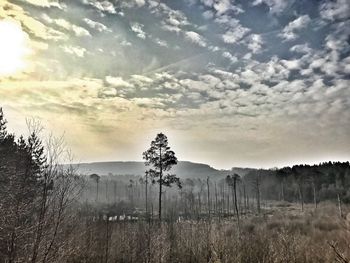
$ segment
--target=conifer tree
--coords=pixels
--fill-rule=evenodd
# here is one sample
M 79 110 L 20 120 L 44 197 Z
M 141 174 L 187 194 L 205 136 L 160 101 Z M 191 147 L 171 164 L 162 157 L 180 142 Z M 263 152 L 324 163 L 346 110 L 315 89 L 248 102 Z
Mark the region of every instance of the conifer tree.
M 161 222 L 162 206 L 162 186 L 169 187 L 173 184 L 176 184 L 181 189 L 181 183 L 179 178 L 174 174 L 167 173 L 173 166 L 177 164 L 177 159 L 174 152 L 170 148 L 168 145 L 168 141 L 167 136 L 162 133 L 158 133 L 156 137 L 151 143 L 151 145 L 149 149 L 143 153 L 143 158 L 145 161 L 146 166 L 152 167 L 148 171 L 149 175 L 153 178 L 153 183 L 159 183 L 159 203 L 158 210 L 159 208 L 158 217 Z

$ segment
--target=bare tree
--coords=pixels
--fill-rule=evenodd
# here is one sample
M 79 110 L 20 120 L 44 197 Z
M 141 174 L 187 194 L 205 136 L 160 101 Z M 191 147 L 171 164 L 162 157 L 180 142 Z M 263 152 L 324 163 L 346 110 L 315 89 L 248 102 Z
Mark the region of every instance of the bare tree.
M 254 179 L 253 185 L 255 192 L 256 195 L 257 209 L 258 214 L 262 213 L 261 212 L 261 194 L 260 190 L 261 184 L 261 176 L 260 171 L 256 171 L 256 173 Z
M 207 197 L 208 213 L 208 217 L 210 220 L 211 207 L 210 192 L 210 185 L 209 176 L 208 176 L 206 181 L 207 185 Z
M 91 178 L 94 182 L 95 180 L 96 186 L 96 196 L 95 201 L 98 202 L 99 190 L 99 186 L 100 176 L 94 173 L 95 174 L 91 174 L 90 176 L 90 180 Z
M 238 174 L 234 173 L 233 175 L 229 175 L 226 177 L 226 181 L 229 186 L 230 186 L 232 191 L 233 191 L 233 199 L 236 216 L 237 217 L 238 227 L 240 224 L 240 220 L 238 208 L 237 201 L 237 184 L 241 177 Z

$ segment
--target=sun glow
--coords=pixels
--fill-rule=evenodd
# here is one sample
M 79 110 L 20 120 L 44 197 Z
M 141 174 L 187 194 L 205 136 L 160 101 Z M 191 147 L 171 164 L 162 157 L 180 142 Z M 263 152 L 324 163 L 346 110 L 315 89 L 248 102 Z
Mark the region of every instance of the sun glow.
M 17 22 L 13 20 L 0 20 L 0 76 L 9 76 L 14 74 L 22 70 L 26 67 L 26 63 L 25 58 L 29 55 L 30 51 L 28 46 L 29 38 L 27 34 L 22 30 L 21 25 Z

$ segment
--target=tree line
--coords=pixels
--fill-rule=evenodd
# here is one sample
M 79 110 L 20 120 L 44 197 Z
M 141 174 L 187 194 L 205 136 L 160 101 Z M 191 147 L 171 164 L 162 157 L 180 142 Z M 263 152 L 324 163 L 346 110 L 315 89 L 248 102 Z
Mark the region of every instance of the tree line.
M 300 209 L 303 210 L 305 204 L 312 204 L 316 210 L 319 203 L 325 201 L 334 201 L 337 205 L 350 202 L 350 167 L 348 162 L 328 162 L 315 165 L 298 165 L 276 169 L 260 169 L 252 170 L 243 176 L 233 172 L 225 177 L 210 177 L 206 179 L 190 178 L 177 179 L 182 188 L 175 187 L 162 189 L 162 198 L 161 203 L 164 208 L 166 218 L 173 213 L 185 219 L 203 219 L 209 216 L 223 218 L 255 213 L 260 214 L 273 201 L 300 203 Z M 116 215 L 144 213 L 150 213 L 156 217 L 156 209 L 159 209 L 159 183 L 147 173 L 145 176 L 99 176 L 99 204 L 105 203 Z M 93 202 L 96 195 L 96 180 L 90 180 L 86 195 Z
M 39 136 L 42 128 L 38 122 L 31 120 L 27 121 L 29 133 L 28 137 L 21 136 L 17 138 L 7 131 L 7 122 L 0 107 L 0 262 L 51 262 L 59 257 L 60 251 L 64 246 L 67 235 L 67 228 L 63 228 L 63 225 L 67 226 L 67 222 L 71 220 L 69 210 L 82 185 L 80 179 L 74 175 L 74 171 L 68 168 L 63 169 L 59 162 L 64 150 L 61 139 L 50 136 L 45 145 Z

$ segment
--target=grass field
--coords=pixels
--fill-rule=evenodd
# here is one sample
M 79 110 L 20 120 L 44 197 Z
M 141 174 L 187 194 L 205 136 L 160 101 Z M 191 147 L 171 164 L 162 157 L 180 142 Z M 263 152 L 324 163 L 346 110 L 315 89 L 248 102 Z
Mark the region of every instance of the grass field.
M 347 262 L 350 257 L 350 229 L 346 219 L 340 217 L 337 206 L 332 203 L 321 203 L 315 212 L 313 206 L 306 205 L 303 212 L 298 205 L 287 203 L 274 203 L 270 208 L 260 215 L 251 215 L 241 218 L 240 231 L 236 219 L 187 221 L 160 224 L 156 222 L 149 224 L 143 221 L 135 222 L 109 222 L 103 221 L 81 224 L 78 234 L 68 244 L 72 251 L 67 256 L 69 262 L 217 262 L 341 262 Z M 349 211 L 349 207 L 343 207 L 344 215 Z

